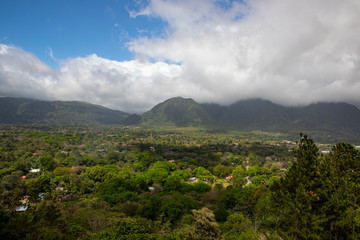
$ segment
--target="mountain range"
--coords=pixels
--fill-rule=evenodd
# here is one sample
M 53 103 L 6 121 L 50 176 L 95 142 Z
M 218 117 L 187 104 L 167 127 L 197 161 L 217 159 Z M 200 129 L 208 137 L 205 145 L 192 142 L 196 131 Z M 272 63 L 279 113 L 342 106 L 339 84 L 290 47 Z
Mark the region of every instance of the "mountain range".
M 62 125 L 80 125 L 109 124 L 120 124 L 123 119 L 127 118 L 130 114 L 123 112 L 106 108 L 102 106 L 90 104 L 85 102 L 73 101 L 43 101 L 31 99 L 17 98 L 5 97 L 0 99 L 0 124 L 39 124 Z
M 145 127 L 202 127 L 228 129 L 270 131 L 299 134 L 300 132 L 309 133 L 324 137 L 345 136 L 354 139 L 360 139 L 360 110 L 353 105 L 341 102 L 337 103 L 317 103 L 306 106 L 292 107 L 286 107 L 261 99 L 252 99 L 239 101 L 229 106 L 224 106 L 216 104 L 200 104 L 191 99 L 178 97 L 169 99 L 155 106 L 150 110 L 140 115 L 127 113 L 84 102 L 52 101 L 44 101 L 20 98 L 5 97 L 0 99 L 0 124 L 24 124 L 77 125 L 137 125 Z

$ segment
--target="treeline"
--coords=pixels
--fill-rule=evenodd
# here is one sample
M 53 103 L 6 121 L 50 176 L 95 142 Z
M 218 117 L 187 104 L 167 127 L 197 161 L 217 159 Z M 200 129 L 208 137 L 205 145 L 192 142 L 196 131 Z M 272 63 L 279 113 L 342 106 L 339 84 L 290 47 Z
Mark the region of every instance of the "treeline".
M 325 156 L 321 155 L 318 148 L 311 139 L 303 135 L 297 145 L 279 140 L 275 137 L 259 140 L 246 138 L 240 133 L 210 133 L 196 130 L 172 131 L 157 131 L 134 128 L 73 128 L 43 130 L 15 129 L 4 130 L 0 135 L 0 202 L 0 239 L 240 239 L 359 239 L 360 216 L 358 199 L 359 189 L 359 152 L 351 144 L 341 143 L 333 147 L 330 153 Z

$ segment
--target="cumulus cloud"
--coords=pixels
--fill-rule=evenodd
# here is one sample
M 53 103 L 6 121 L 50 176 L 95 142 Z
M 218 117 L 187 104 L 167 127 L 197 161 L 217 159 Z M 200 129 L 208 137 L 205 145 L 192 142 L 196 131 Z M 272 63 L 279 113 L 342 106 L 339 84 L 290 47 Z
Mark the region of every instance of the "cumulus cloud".
M 131 17 L 143 16 L 161 18 L 166 24 L 165 32 L 159 37 L 140 37 L 128 42 L 128 46 L 138 57 L 131 61 L 118 62 L 102 58 L 94 54 L 88 56 L 62 60 L 60 70 L 52 69 L 31 54 L 13 46 L 0 45 L 0 95 L 21 96 L 48 99 L 73 100 L 82 100 L 129 112 L 143 112 L 159 102 L 174 96 L 191 97 L 200 102 L 214 102 L 222 104 L 229 104 L 242 99 L 259 97 L 286 105 L 306 104 L 319 101 L 346 101 L 359 104 L 360 81 L 360 2 L 356 0 L 303 0 L 249 0 L 245 1 L 225 0 L 152 0 L 141 3 L 142 8 L 136 12 L 131 12 Z
M 169 64 L 162 62 L 151 63 L 144 58 L 139 58 L 135 60 L 121 62 L 108 60 L 93 54 L 86 57 L 80 57 L 65 60 L 61 62 L 60 70 L 52 69 L 38 59 L 33 55 L 13 46 L 0 45 L 0 96 L 6 96 L 25 97 L 48 100 L 81 100 L 96 104 L 100 104 L 111 108 L 133 113 L 134 112 L 142 112 L 148 110 L 153 106 L 164 99 L 172 97 L 174 92 L 168 90 L 176 88 L 175 92 L 182 96 L 187 94 L 182 85 L 179 75 L 181 74 L 181 66 L 174 64 Z
M 11 46 L 0 44 L 0 96 L 6 96 L 25 97 L 46 99 L 50 98 L 46 89 L 51 87 L 55 83 L 53 78 L 56 74 L 54 72 L 49 66 L 42 62 L 35 56 L 21 49 Z
M 86 101 L 105 105 L 109 107 L 129 112 L 141 112 L 147 110 L 164 99 L 172 96 L 170 89 L 177 85 L 181 85 L 179 77 L 181 71 L 181 67 L 177 65 L 173 65 L 162 62 L 153 63 L 140 59 L 122 62 L 113 61 L 99 57 L 94 54 L 83 58 L 78 58 L 70 59 L 64 62 L 60 70 L 58 83 L 56 89 L 51 90 L 58 99 L 69 99 L 69 97 L 74 96 L 79 99 Z M 181 88 L 177 91 L 181 94 Z
M 183 68 L 182 77 L 187 81 L 196 82 L 199 87 L 192 95 L 198 101 L 213 101 L 227 104 L 237 100 L 252 97 L 262 97 L 283 104 L 306 104 L 316 101 L 359 101 L 360 83 L 359 59 L 360 55 L 360 2 L 353 0 L 326 0 L 308 1 L 286 0 L 249 0 L 244 3 L 235 1 L 187 0 L 178 1 L 153 0 L 140 14 L 159 17 L 170 24 L 166 38 L 140 38 L 129 43 L 130 49 L 155 59 L 172 61 L 181 63 Z

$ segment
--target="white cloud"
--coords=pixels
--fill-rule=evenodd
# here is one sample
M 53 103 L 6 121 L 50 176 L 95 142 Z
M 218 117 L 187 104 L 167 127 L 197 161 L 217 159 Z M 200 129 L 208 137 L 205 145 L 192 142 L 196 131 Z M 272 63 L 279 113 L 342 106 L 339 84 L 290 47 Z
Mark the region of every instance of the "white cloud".
M 14 96 L 21 97 L 23 96 L 35 98 L 48 99 L 49 96 L 45 90 L 54 84 L 52 76 L 53 70 L 33 55 L 18 48 L 11 46 L 0 44 L 0 96 Z
M 155 104 L 168 98 L 176 96 L 191 97 L 200 102 L 213 102 L 228 104 L 241 99 L 260 97 L 287 105 L 306 104 L 317 101 L 347 101 L 360 104 L 360 7 L 360 2 L 356 0 L 302 0 L 248 0 L 244 3 L 225 0 L 153 0 L 136 12 L 131 12 L 133 17 L 144 15 L 150 17 L 158 17 L 167 23 L 164 35 L 160 37 L 140 37 L 128 43 L 129 49 L 138 56 L 132 61 L 116 62 L 94 55 L 63 60 L 59 70 L 52 69 L 32 55 L 14 46 L 0 45 L 0 95 L 22 96 L 47 99 L 82 100 L 130 112 L 141 112 L 147 110 Z M 147 2 L 140 1 L 139 6 Z
M 152 63 L 137 60 L 121 62 L 113 61 L 99 57 L 94 54 L 83 58 L 78 58 L 70 59 L 64 62 L 60 70 L 60 76 L 56 91 L 53 92 L 57 98 L 66 100 L 71 96 L 75 96 L 79 99 L 94 103 L 103 104 L 109 107 L 131 112 L 141 112 L 147 110 L 154 105 L 165 98 L 171 97 L 171 89 L 178 84 L 181 67 L 177 65 L 171 65 L 161 62 Z
M 69 59 L 63 61 L 59 70 L 52 69 L 38 59 L 34 56 L 16 47 L 4 45 L 0 45 L 0 96 L 8 96 L 27 97 L 41 99 L 76 100 L 86 101 L 91 103 L 104 105 L 112 108 L 130 112 L 142 112 L 149 109 L 159 102 L 171 97 L 174 92 L 184 95 L 187 93 L 181 87 L 182 84 L 179 76 L 181 72 L 181 66 L 162 62 L 151 63 L 143 59 L 130 61 L 121 62 L 113 61 L 99 57 L 94 54 L 86 57 Z
M 187 81 L 194 82 L 200 87 L 189 94 L 199 101 L 212 101 L 224 103 L 230 103 L 237 100 L 252 97 L 262 97 L 284 104 L 305 104 L 316 101 L 359 101 L 360 79 L 359 59 L 360 55 L 360 2 L 353 0 L 328 0 L 308 1 L 286 0 L 249 0 L 244 4 L 234 1 L 229 8 L 219 8 L 219 1 L 192 0 L 178 1 L 153 0 L 140 14 L 160 17 L 170 24 L 166 38 L 139 38 L 129 44 L 131 51 L 144 54 L 155 59 L 168 60 L 182 63 L 183 69 L 182 77 Z

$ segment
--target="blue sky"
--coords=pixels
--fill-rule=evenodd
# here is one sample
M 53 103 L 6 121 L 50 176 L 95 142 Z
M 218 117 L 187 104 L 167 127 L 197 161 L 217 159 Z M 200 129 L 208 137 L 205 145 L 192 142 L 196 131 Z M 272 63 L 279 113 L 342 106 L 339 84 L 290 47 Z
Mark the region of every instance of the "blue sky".
M 0 2 L 0 96 L 24 97 L 48 100 L 81 100 L 133 113 L 142 113 L 158 103 L 175 96 L 190 97 L 201 103 L 208 102 L 226 105 L 247 98 L 262 98 L 287 106 L 304 105 L 321 101 L 345 101 L 360 106 L 360 1 L 355 0 L 161 0 L 5 0 Z
M 50 55 L 51 50 L 54 58 L 63 59 L 82 56 L 83 57 L 95 53 L 100 56 L 106 58 L 120 61 L 134 59 L 134 54 L 128 51 L 126 43 L 132 39 L 140 36 L 147 35 L 151 36 L 161 34 L 166 23 L 155 17 L 140 16 L 136 18 L 130 17 L 129 12 L 136 11 L 143 5 L 131 0 L 36 0 L 29 1 L 24 0 L 7 0 L 1 4 L 0 15 L 1 42 L 15 45 L 38 56 L 41 60 L 52 66 L 56 66 L 57 64 Z

